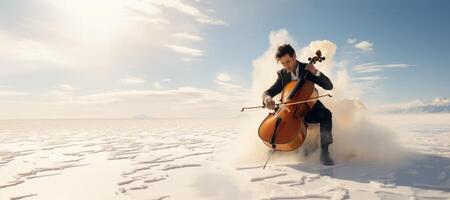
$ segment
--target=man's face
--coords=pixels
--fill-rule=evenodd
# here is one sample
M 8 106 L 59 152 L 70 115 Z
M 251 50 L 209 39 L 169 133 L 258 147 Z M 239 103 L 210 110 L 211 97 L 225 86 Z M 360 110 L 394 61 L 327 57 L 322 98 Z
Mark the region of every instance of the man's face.
M 279 59 L 280 64 L 281 63 L 285 69 L 291 72 L 293 72 L 297 64 L 296 60 L 296 56 L 295 53 L 292 57 L 288 54 L 287 54 L 283 56 Z

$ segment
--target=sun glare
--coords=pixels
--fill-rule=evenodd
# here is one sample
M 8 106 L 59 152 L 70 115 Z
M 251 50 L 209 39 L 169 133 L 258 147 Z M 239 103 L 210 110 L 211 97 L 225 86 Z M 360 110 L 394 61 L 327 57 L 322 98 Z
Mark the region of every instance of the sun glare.
M 52 2 L 55 6 L 62 14 L 64 16 L 62 20 L 64 22 L 63 27 L 75 36 L 83 38 L 84 41 L 95 42 L 107 41 L 111 39 L 116 35 L 124 28 L 126 21 L 124 2 L 121 0 L 75 0 L 77 1 L 69 0 L 57 0 Z

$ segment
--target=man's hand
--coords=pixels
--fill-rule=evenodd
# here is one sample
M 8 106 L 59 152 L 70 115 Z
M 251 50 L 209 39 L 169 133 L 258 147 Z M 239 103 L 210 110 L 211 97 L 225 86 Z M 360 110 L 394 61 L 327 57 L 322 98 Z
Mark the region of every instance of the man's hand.
M 288 110 L 286 111 L 290 112 L 292 111 L 288 108 L 289 107 L 285 105 L 288 104 L 292 102 L 292 100 L 291 99 L 287 99 L 285 100 L 284 100 L 282 105 L 280 106 L 280 110 Z
M 268 97 L 265 99 L 265 107 L 269 109 L 274 110 L 275 108 L 275 103 L 272 98 Z
M 318 70 L 317 70 L 313 64 L 307 64 L 305 68 L 305 70 L 307 70 L 311 72 L 312 74 L 316 74 Z

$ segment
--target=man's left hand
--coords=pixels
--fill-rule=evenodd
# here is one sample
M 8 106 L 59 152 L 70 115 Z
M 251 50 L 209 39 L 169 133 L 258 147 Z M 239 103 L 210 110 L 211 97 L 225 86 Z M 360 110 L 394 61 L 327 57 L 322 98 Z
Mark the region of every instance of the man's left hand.
M 307 64 L 305 68 L 305 70 L 307 70 L 311 72 L 312 74 L 316 74 L 318 70 L 315 68 L 313 64 Z

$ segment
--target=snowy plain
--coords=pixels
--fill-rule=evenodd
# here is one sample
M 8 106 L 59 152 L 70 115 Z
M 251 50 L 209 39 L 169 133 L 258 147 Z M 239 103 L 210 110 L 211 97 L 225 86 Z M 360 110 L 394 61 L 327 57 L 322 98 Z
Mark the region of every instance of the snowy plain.
M 264 171 L 262 167 L 269 151 L 257 137 L 256 129 L 258 124 L 244 117 L 233 119 L 156 119 L 132 120 L 0 120 L 0 200 L 37 199 L 97 200 L 154 199 L 367 199 L 450 200 L 450 114 L 422 114 L 417 115 L 386 115 L 372 116 L 371 120 L 386 129 L 388 133 L 378 135 L 347 132 L 354 135 L 342 136 L 342 127 L 338 127 L 331 150 L 337 164 L 331 167 L 321 165 L 318 159 L 319 150 L 307 157 L 303 156 L 302 149 L 289 153 L 275 153 Z M 370 126 L 359 130 L 374 129 Z

